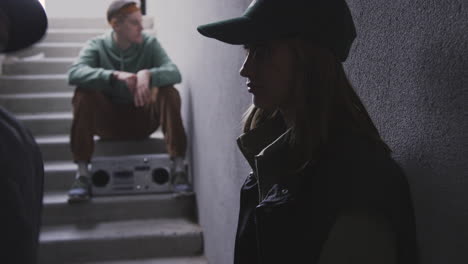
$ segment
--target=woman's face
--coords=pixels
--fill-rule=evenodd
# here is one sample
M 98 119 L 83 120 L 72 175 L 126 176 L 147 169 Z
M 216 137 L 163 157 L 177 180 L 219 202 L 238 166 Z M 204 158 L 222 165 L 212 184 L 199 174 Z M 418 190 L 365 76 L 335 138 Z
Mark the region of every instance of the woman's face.
M 240 70 L 240 75 L 247 78 L 247 84 L 248 90 L 252 95 L 252 100 L 254 105 L 262 109 L 271 110 L 288 107 L 290 105 L 293 83 L 293 57 L 292 50 L 287 43 L 287 39 L 245 46 L 247 53 L 245 61 Z

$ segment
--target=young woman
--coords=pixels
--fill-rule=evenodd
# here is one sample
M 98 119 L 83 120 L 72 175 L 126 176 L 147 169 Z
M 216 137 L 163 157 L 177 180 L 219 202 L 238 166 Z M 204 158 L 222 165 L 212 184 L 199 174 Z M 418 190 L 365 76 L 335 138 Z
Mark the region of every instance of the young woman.
M 255 0 L 241 17 L 201 26 L 197 29 L 201 34 L 232 44 L 243 44 L 248 52 L 240 74 L 248 79 L 248 92 L 252 94 L 253 105 L 246 114 L 244 132 L 238 139 L 240 149 L 251 166 L 253 171 L 242 187 L 234 263 L 413 263 L 418 263 L 414 216 L 410 193 L 405 175 L 390 155 L 391 151 L 381 138 L 367 111 L 346 77 L 342 64 L 356 35 L 350 12 L 344 0 Z

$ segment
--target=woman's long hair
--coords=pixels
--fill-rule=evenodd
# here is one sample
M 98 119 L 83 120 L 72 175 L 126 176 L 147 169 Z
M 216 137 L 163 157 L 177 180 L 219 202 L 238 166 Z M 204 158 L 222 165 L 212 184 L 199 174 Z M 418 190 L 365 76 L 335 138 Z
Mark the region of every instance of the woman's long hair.
M 327 49 L 305 40 L 296 38 L 291 40 L 290 45 L 295 58 L 295 82 L 291 85 L 293 100 L 295 107 L 295 117 L 291 129 L 290 147 L 295 150 L 294 163 L 307 161 L 318 158 L 321 148 L 326 145 L 331 134 L 337 129 L 344 129 L 350 131 L 355 131 L 368 137 L 384 148 L 387 153 L 392 152 L 381 138 L 365 107 L 351 85 L 346 75 L 341 62 Z M 258 108 L 252 105 L 247 111 L 244 117 L 244 132 L 251 130 L 267 119 L 275 117 L 279 114 L 279 110 L 267 111 Z

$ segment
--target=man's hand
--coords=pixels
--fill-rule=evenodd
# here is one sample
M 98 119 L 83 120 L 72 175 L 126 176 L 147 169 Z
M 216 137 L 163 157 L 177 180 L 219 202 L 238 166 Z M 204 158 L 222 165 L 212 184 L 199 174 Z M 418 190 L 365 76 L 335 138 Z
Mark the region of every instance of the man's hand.
M 137 78 L 136 86 L 136 90 L 134 94 L 134 98 L 135 106 L 140 107 L 145 106 L 145 105 L 150 103 L 151 101 L 150 83 L 151 77 L 151 73 L 147 70 L 141 70 L 136 74 Z
M 133 73 L 126 72 L 120 71 L 114 71 L 112 74 L 115 79 L 123 82 L 126 83 L 127 86 L 131 93 L 134 94 L 137 88 L 137 75 Z

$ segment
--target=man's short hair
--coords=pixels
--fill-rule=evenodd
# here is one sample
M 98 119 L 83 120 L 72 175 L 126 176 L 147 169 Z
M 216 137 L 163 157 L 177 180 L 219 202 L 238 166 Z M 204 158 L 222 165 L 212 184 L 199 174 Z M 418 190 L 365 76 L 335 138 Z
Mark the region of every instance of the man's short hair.
M 109 6 L 107 12 L 107 19 L 110 24 L 113 24 L 113 21 L 121 21 L 127 15 L 136 11 L 139 11 L 140 9 L 135 1 L 129 0 L 114 0 Z

